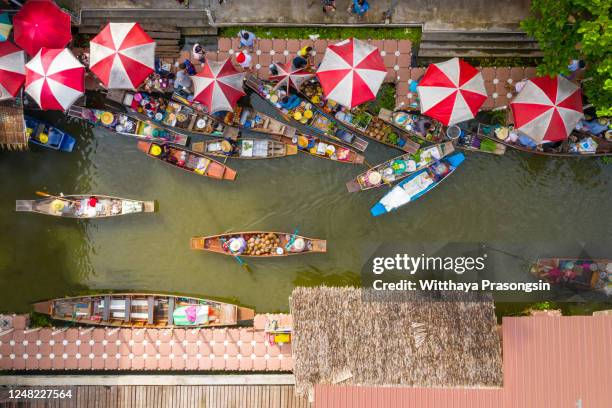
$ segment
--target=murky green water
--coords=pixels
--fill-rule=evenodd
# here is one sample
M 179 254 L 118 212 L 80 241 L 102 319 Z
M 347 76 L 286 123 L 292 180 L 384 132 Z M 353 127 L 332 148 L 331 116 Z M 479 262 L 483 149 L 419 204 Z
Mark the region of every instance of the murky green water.
M 304 155 L 265 161 L 231 161 L 230 165 L 238 171 L 237 182 L 217 182 L 176 170 L 146 157 L 135 148 L 135 140 L 53 115 L 45 115 L 79 139 L 75 153 L 65 154 L 33 148 L 25 153 L 0 151 L 0 310 L 26 311 L 32 301 L 102 289 L 177 292 L 235 300 L 264 312 L 287 310 L 287 298 L 295 285 L 336 284 L 357 284 L 364 259 L 363 243 L 410 240 L 439 241 L 495 241 L 497 246 L 520 244 L 522 257 L 530 261 L 540 256 L 564 256 L 587 244 L 591 256 L 612 258 L 612 166 L 595 159 L 551 159 L 510 151 L 503 157 L 467 154 L 468 160 L 450 179 L 427 196 L 392 215 L 373 219 L 368 209 L 384 193 L 380 189 L 352 195 L 346 192 L 345 181 L 362 171 L 361 167 L 330 162 Z M 297 227 L 302 235 L 328 239 L 328 254 L 248 261 L 253 273 L 246 272 L 230 257 L 189 250 L 189 237 L 235 230 L 274 230 L 291 232 Z M 158 201 L 160 211 L 154 214 L 142 214 L 95 221 L 77 221 L 26 213 L 14 213 L 15 199 L 36 199 L 34 192 L 41 189 L 56 193 L 95 193 Z M 371 143 L 366 156 L 369 163 L 376 163 L 398 154 L 395 150 Z M 502 273 L 525 275 L 526 263 L 510 257 Z

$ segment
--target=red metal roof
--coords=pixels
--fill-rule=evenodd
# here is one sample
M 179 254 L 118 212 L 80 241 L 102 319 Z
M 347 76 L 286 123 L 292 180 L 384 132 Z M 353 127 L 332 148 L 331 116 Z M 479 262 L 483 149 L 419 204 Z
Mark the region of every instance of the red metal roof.
M 528 408 L 561 407 L 612 408 L 612 316 L 599 316 L 545 317 L 508 317 L 503 319 L 503 343 L 504 387 L 496 389 L 483 389 L 384 387 L 368 387 L 320 385 L 315 388 L 315 408 L 349 407 L 353 408 L 410 407 L 426 408 L 430 407 L 475 408 L 481 407 Z

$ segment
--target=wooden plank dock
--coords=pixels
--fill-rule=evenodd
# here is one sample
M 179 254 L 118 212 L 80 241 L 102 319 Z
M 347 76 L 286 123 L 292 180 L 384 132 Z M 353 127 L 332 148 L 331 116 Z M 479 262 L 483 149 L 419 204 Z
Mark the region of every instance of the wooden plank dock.
M 305 397 L 295 396 L 293 385 L 190 385 L 186 386 L 132 385 L 123 385 L 109 386 L 95 385 L 87 386 L 83 385 L 67 387 L 23 387 L 19 389 L 54 389 L 66 392 L 70 390 L 72 394 L 72 398 L 58 399 L 9 400 L 9 391 L 4 387 L 0 392 L 0 408 L 52 408 L 155 408 L 173 407 L 178 408 L 294 408 L 308 408 L 312 406 Z

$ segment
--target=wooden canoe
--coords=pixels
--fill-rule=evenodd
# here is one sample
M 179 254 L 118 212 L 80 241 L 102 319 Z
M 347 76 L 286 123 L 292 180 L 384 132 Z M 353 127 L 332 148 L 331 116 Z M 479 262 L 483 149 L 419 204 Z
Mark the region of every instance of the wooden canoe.
M 305 105 L 310 104 L 312 113 L 310 118 L 304 118 L 300 121 L 295 120 L 294 111 L 287 111 L 280 108 L 269 99 L 269 93 L 274 88 L 271 84 L 249 74 L 246 79 L 245 85 L 255 92 L 281 115 L 284 119 L 297 126 L 302 126 L 308 129 L 311 133 L 315 133 L 324 137 L 351 147 L 361 152 L 365 151 L 368 145 L 368 141 L 358 136 L 341 126 L 338 126 L 337 121 L 331 119 L 319 111 L 320 110 L 302 97 L 302 103 Z
M 172 145 L 139 141 L 138 144 L 138 149 L 144 152 L 150 157 L 154 158 L 174 167 L 178 168 L 191 173 L 220 180 L 228 180 L 233 181 L 236 177 L 236 171 L 221 163 L 199 153 L 194 152 L 187 149 Z M 159 154 L 155 156 L 155 150 L 159 150 Z
M 254 310 L 231 304 L 206 299 L 181 296 L 146 293 L 113 293 L 74 297 L 61 298 L 35 303 L 34 308 L 36 312 L 48 315 L 54 319 L 81 324 L 135 328 L 176 328 L 233 326 L 242 321 L 252 320 L 254 316 Z M 189 307 L 194 314 L 192 319 L 186 318 L 185 311 Z
M 297 154 L 298 149 L 296 145 L 290 144 L 275 140 L 266 139 L 244 138 L 240 138 L 234 142 L 224 139 L 217 139 L 194 143 L 191 148 L 196 152 L 221 157 L 226 157 L 240 159 L 268 159 L 284 157 Z M 227 153 L 222 149 L 226 146 L 230 149 Z
M 539 145 L 534 148 L 524 146 L 517 142 L 512 142 L 505 138 L 501 138 L 496 134 L 496 130 L 499 126 L 479 124 L 477 133 L 479 137 L 483 137 L 524 152 L 547 156 L 568 157 L 597 157 L 612 156 L 612 141 L 608 141 L 601 137 L 577 131 L 573 131 L 567 139 L 561 142 L 555 143 L 546 143 Z M 590 138 L 597 143 L 597 147 L 596 151 L 591 153 L 574 151 L 571 150 L 572 146 L 588 138 Z M 508 133 L 504 132 L 505 135 L 512 131 L 512 127 L 507 125 Z
M 101 195 L 66 195 L 64 196 L 52 197 L 35 200 L 16 200 L 16 211 L 23 212 L 31 212 L 59 217 L 88 219 L 95 218 L 104 218 L 123 215 L 146 212 L 155 212 L 155 201 L 141 201 Z M 90 206 L 89 201 L 94 196 L 97 200 L 95 207 Z
M 162 128 L 149 119 L 146 119 L 140 115 L 115 112 L 104 110 L 85 108 L 77 106 L 72 106 L 67 113 L 68 115 L 76 118 L 83 119 L 96 126 L 101 126 L 118 134 L 135 137 L 140 139 L 164 143 L 171 143 L 186 146 L 189 140 L 188 136 L 183 135 L 168 129 Z
M 326 252 L 326 240 L 308 238 L 288 233 L 260 231 L 252 231 L 250 232 L 244 232 L 230 233 L 204 237 L 192 237 L 190 243 L 191 249 L 208 251 L 233 256 L 238 255 L 241 257 L 278 257 L 303 254 L 308 253 L 321 253 Z M 239 243 L 244 244 L 242 250 L 230 250 L 235 240 Z M 263 249 L 259 248 L 261 253 L 257 253 L 258 249 L 257 244 L 264 245 Z
M 404 110 L 391 111 L 386 109 L 381 109 L 377 117 L 404 133 L 418 138 L 425 141 L 433 143 L 438 143 L 443 142 L 446 138 L 444 125 L 440 122 L 422 114 L 416 111 Z M 420 124 L 429 124 L 430 127 L 425 131 L 420 130 Z
M 325 99 L 322 93 L 322 89 L 317 78 L 313 78 L 303 83 L 300 94 L 314 105 L 318 106 L 319 110 L 330 119 L 338 121 L 352 131 L 364 137 L 375 141 L 382 144 L 412 153 L 416 152 L 420 147 L 421 141 L 413 135 L 399 129 L 395 128 L 386 122 L 368 112 L 362 107 L 356 107 L 350 110 L 332 101 Z
M 270 136 L 287 144 L 292 143 L 297 147 L 298 151 L 317 157 L 330 160 L 341 163 L 358 164 L 363 164 L 365 160 L 364 155 L 358 153 L 352 149 L 342 144 L 326 140 L 316 136 L 303 134 L 298 132 L 293 138 L 277 135 Z M 301 138 L 305 138 L 308 142 L 308 147 L 304 148 L 298 143 Z M 331 151 L 330 145 L 333 149 L 333 153 L 329 154 Z
M 346 183 L 349 192 L 361 191 L 384 186 L 389 186 L 430 165 L 450 154 L 455 150 L 452 142 L 449 141 L 444 143 L 421 148 L 415 153 L 407 153 L 381 163 L 362 173 L 353 179 Z
M 236 126 L 242 129 L 265 134 L 271 134 L 282 135 L 292 137 L 296 134 L 297 130 L 295 127 L 286 124 L 267 115 L 257 111 L 250 107 L 244 106 L 236 106 L 233 112 L 220 112 L 213 115 L 227 125 Z
M 565 287 L 577 291 L 596 291 L 612 297 L 612 259 L 587 259 L 565 258 L 544 258 L 539 260 L 531 267 L 531 272 L 537 279 L 541 279 L 553 285 Z

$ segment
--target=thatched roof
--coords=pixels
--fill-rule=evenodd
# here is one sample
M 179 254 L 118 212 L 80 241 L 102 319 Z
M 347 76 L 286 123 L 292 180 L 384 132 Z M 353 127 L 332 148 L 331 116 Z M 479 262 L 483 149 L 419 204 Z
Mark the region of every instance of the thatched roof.
M 424 300 L 421 296 L 412 292 L 401 292 L 401 301 L 365 301 L 361 296 L 373 293 L 360 289 L 319 287 L 315 288 L 295 288 L 290 299 L 294 328 L 292 339 L 292 350 L 297 391 L 301 394 L 310 392 L 316 383 L 336 383 L 366 385 L 401 385 L 427 387 L 495 387 L 502 385 L 502 365 L 500 341 L 496 331 L 496 322 L 493 301 L 478 294 L 461 294 L 445 292 L 441 301 Z
M 23 107 L 14 100 L 5 100 L 0 102 L 0 147 L 11 150 L 22 150 L 27 148 L 28 144 L 28 137 L 26 136 Z

